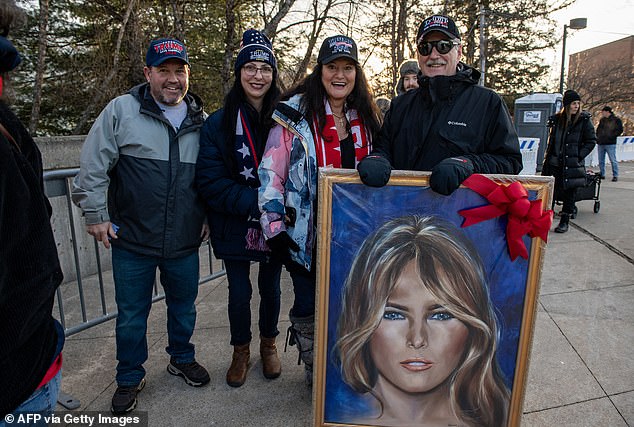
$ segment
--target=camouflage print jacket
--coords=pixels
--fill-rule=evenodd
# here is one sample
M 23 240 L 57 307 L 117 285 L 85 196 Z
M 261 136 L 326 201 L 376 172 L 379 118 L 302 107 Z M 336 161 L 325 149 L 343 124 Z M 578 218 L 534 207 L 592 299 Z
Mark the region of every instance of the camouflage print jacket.
M 266 240 L 284 231 L 300 246 L 299 252 L 291 251 L 292 259 L 309 270 L 311 269 L 316 226 L 314 218 L 317 186 L 317 164 L 314 137 L 309 123 L 300 111 L 301 94 L 293 97 L 287 101 L 280 103 L 273 114 L 276 124 L 269 134 L 265 150 L 258 171 L 261 184 L 258 196 L 259 207 L 262 214 L 260 221 Z

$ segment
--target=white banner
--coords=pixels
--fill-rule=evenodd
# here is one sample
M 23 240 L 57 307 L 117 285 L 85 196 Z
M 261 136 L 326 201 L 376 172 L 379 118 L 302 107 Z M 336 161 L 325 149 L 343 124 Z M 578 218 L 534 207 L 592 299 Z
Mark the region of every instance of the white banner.
M 617 137 L 616 150 L 616 157 L 619 162 L 625 161 L 629 161 L 634 160 L 634 136 L 621 136 Z M 598 157 L 598 150 L 596 146 L 591 154 L 587 157 L 585 162 L 586 166 L 599 166 Z M 606 153 L 606 164 L 610 164 L 610 162 L 608 157 Z
M 540 139 L 541 138 L 533 138 L 519 137 L 520 148 L 522 156 L 523 168 L 519 175 L 536 175 L 536 164 Z

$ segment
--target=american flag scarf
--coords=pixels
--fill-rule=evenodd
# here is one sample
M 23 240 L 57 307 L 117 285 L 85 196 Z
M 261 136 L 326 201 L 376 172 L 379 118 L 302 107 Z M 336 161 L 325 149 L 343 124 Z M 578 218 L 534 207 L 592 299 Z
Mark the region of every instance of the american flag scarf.
M 238 178 L 240 182 L 253 188 L 258 188 L 260 185 L 257 170 L 259 163 L 258 153 L 256 151 L 253 131 L 248 119 L 248 115 L 244 113 L 242 108 L 239 108 L 237 113 L 235 139 L 235 156 L 238 169 Z M 246 249 L 264 252 L 271 252 L 266 244 L 258 218 L 249 216 L 247 220 L 247 233 L 245 237 L 246 243 L 245 245 Z

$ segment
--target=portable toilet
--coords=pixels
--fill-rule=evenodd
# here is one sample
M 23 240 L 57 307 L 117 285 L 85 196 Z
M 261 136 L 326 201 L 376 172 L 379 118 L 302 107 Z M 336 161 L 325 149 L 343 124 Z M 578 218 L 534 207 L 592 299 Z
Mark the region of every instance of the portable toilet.
M 516 99 L 514 107 L 514 123 L 520 142 L 520 148 L 522 152 L 524 167 L 522 174 L 534 174 L 541 171 L 545 151 L 548 140 L 549 129 L 547 125 L 549 117 L 553 115 L 562 108 L 562 95 L 558 93 L 536 93 Z

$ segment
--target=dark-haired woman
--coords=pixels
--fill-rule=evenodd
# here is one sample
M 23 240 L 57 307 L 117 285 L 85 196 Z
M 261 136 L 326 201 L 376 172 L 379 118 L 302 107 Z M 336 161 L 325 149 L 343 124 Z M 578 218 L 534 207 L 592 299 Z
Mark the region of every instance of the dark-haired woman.
M 258 287 L 260 298 L 259 316 L 260 352 L 264 376 L 269 379 L 277 378 L 282 371 L 275 343 L 280 307 L 280 284 L 281 262 L 273 257 L 264 240 L 259 223 L 258 190 L 260 183 L 257 172 L 272 123 L 271 116 L 278 95 L 276 60 L 269 40 L 262 32 L 251 29 L 244 32 L 241 45 L 235 64 L 235 81 L 224 102 L 224 106 L 209 117 L 202 128 L 196 172 L 196 180 L 199 191 L 206 203 L 211 234 L 211 242 L 216 258 L 224 260 L 229 290 L 228 312 L 230 324 L 231 344 L 234 348 L 231 364 L 226 376 L 227 383 L 233 387 L 240 387 L 245 381 L 249 367 L 251 332 L 251 307 L 252 285 L 250 279 L 250 266 L 252 261 L 258 261 Z
M 322 167 L 346 168 L 354 169 L 360 160 L 371 151 L 371 140 L 380 127 L 380 114 L 358 59 L 356 43 L 350 37 L 339 35 L 326 38 L 321 46 L 316 67 L 299 85 L 284 96 L 285 101 L 278 105 L 273 115 L 276 125 L 270 133 L 259 171 L 260 180 L 259 203 L 262 214 L 260 221 L 269 246 L 283 258 L 293 281 L 295 299 L 289 315 L 291 322 L 289 343 L 297 345 L 301 360 L 305 363 L 306 383 L 312 385 L 312 360 L 316 277 L 314 263 L 316 224 L 317 168 Z
M 584 160 L 587 155 L 591 153 L 596 143 L 596 137 L 590 114 L 581 110 L 581 99 L 578 93 L 572 90 L 567 90 L 563 97 L 563 108 L 556 114 L 549 119 L 550 132 L 541 175 L 555 176 L 555 198 L 563 202 L 560 222 L 554 231 L 558 233 L 568 232 L 570 218 L 575 212 L 575 193 L 577 188 L 582 187 L 586 184 Z

